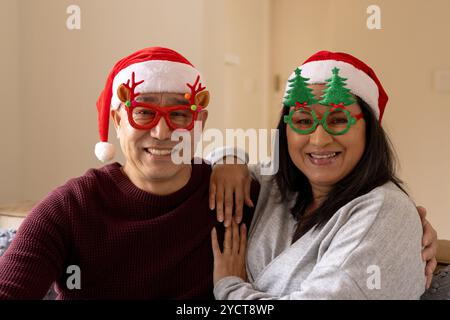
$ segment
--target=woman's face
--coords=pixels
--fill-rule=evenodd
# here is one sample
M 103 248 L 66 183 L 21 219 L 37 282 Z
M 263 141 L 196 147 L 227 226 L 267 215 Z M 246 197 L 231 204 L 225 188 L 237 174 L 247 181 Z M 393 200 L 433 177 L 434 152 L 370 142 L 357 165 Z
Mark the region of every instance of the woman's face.
M 286 125 L 288 148 L 289 154 L 296 167 L 305 174 L 313 188 L 325 189 L 330 188 L 343 178 L 348 175 L 357 164 L 361 158 L 365 147 L 365 121 L 362 119 L 357 121 L 355 125 L 352 125 L 348 132 L 342 135 L 332 135 L 326 132 L 320 124 L 314 132 L 306 135 L 298 134 L 287 124 Z M 321 84 L 310 85 L 318 102 L 326 86 Z M 320 119 L 328 108 L 321 105 L 317 104 L 311 106 Z M 359 105 L 356 103 L 345 108 L 354 116 L 362 112 Z

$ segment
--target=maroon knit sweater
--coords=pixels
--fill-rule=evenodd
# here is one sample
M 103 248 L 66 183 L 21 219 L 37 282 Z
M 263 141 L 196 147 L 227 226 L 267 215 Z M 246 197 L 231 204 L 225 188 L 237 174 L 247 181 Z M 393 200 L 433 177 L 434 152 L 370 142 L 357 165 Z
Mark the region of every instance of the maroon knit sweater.
M 114 163 L 99 169 L 91 169 L 83 176 L 71 180 L 51 193 L 32 210 L 20 227 L 11 246 L 0 259 L 0 299 L 41 299 L 55 280 L 59 299 L 212 299 L 212 281 L 213 261 L 210 232 L 216 223 L 215 212 L 210 211 L 208 205 L 208 192 L 211 169 L 207 164 L 193 165 L 191 178 L 183 188 L 168 196 L 156 196 L 137 188 L 120 170 L 120 164 Z M 81 289 L 68 289 L 66 282 L 73 272 L 66 272 L 69 265 L 78 265 L 81 271 Z M 246 221 L 248 226 L 251 214 L 247 211 Z M 223 229 L 219 228 L 219 237 L 223 239 Z

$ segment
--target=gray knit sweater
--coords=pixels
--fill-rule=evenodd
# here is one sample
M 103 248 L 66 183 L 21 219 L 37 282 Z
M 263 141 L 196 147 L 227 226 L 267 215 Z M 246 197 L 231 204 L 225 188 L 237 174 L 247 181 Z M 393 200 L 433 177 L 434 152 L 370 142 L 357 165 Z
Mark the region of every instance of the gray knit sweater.
M 260 167 L 251 167 L 253 177 L 261 183 L 261 190 L 252 224 L 249 231 L 247 258 L 248 283 L 237 277 L 227 277 L 220 280 L 213 289 L 216 299 L 419 299 L 425 287 L 424 263 L 421 258 L 421 249 L 422 229 L 420 219 L 414 204 L 394 183 L 387 183 L 352 201 L 337 211 L 329 221 L 321 229 L 311 230 L 293 244 L 291 242 L 296 223 L 289 210 L 294 200 L 289 203 L 279 203 L 279 192 L 272 177 L 259 175 Z

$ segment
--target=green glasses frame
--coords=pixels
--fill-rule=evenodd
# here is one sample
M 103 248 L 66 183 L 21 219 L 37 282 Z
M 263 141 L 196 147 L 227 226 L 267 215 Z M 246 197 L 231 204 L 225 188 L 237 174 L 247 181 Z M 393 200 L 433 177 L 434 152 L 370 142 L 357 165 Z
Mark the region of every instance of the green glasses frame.
M 289 124 L 292 130 L 299 134 L 306 135 L 314 132 L 319 124 L 323 127 L 326 132 L 332 135 L 342 135 L 348 132 L 353 124 L 354 126 L 358 120 L 364 118 L 364 115 L 361 113 L 355 116 L 352 115 L 344 106 L 340 105 L 336 105 L 329 109 L 324 113 L 323 117 L 319 118 L 315 112 L 308 107 L 305 106 L 297 107 L 291 110 L 289 114 L 283 117 L 284 123 Z M 326 120 L 329 115 L 336 110 L 340 110 L 346 115 L 347 119 L 347 125 L 342 131 L 336 132 L 329 128 L 328 124 Z M 296 112 L 302 110 L 302 109 L 306 111 L 311 113 L 314 121 L 313 125 L 309 129 L 302 130 L 296 127 L 293 122 L 292 119 L 295 113 Z

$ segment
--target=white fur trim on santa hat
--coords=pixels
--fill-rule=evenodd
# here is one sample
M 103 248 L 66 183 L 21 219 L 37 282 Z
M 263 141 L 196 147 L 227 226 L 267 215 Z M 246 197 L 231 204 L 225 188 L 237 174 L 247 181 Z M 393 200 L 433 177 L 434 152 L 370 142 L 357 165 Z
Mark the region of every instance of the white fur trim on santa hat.
M 113 159 L 115 155 L 115 146 L 107 142 L 98 142 L 95 146 L 95 154 L 100 161 L 105 162 L 109 161 Z
M 130 80 L 133 72 L 135 73 L 135 83 L 144 80 L 144 82 L 136 87 L 136 92 L 162 92 L 185 93 L 190 93 L 190 90 L 186 84 L 194 84 L 195 81 L 199 73 L 195 68 L 188 64 L 163 60 L 152 60 L 133 64 L 121 70 L 114 78 L 112 92 L 111 109 L 115 109 L 119 107 L 120 101 L 117 95 L 117 90 L 120 85 Z M 202 82 L 202 78 L 200 75 L 200 82 Z
M 308 62 L 298 68 L 302 69 L 301 76 L 311 79 L 307 83 L 314 84 L 325 84 L 327 79 L 330 79 L 332 75 L 332 70 L 335 66 L 340 69 L 339 76 L 346 78 L 346 87 L 351 90 L 352 93 L 361 98 L 370 106 L 371 106 L 377 118 L 379 118 L 379 108 L 378 103 L 379 93 L 377 85 L 370 76 L 348 63 L 334 60 L 323 60 L 319 61 L 314 61 Z M 295 78 L 295 70 L 289 78 L 290 79 Z M 289 88 L 289 83 L 286 84 L 285 95 Z

